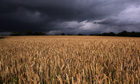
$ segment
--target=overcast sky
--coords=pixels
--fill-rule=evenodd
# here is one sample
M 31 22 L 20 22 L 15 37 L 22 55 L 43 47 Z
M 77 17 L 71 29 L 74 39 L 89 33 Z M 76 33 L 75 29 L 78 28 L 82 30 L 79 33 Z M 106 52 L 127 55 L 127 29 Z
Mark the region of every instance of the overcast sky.
M 49 34 L 55 34 L 64 32 L 65 33 L 76 34 L 81 33 L 86 34 L 97 33 L 110 32 L 114 32 L 118 33 L 118 32 L 126 30 L 127 31 L 135 31 L 140 32 L 140 0 L 0 0 L 0 31 L 11 32 L 24 32 L 28 30 L 30 30 L 36 32 L 45 32 Z

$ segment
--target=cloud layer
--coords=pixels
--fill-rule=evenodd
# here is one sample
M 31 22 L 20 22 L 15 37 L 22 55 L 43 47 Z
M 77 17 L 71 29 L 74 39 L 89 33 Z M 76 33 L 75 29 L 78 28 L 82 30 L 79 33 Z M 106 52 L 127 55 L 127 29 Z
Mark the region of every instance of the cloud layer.
M 6 31 L 8 32 L 19 31 L 23 32 L 27 30 L 38 31 L 42 31 L 50 34 L 61 33 L 63 33 L 62 32 L 75 34 L 80 33 L 88 34 L 93 33 L 112 32 L 116 32 L 116 33 L 124 30 L 131 31 L 140 31 L 140 5 L 139 7 L 140 1 L 138 0 L 108 0 L 110 1 L 104 0 L 5 0 L 1 0 L 0 3 L 0 31 Z

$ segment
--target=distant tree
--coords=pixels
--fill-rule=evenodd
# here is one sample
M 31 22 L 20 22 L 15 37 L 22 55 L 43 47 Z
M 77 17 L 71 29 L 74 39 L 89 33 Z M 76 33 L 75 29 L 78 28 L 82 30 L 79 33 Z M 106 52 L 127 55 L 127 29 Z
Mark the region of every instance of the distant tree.
M 110 32 L 109 34 L 110 36 L 114 36 L 117 35 L 113 32 Z
M 103 33 L 100 35 L 104 36 L 108 36 L 110 34 L 107 33 Z
M 95 34 L 89 34 L 89 36 L 95 36 Z
M 137 36 L 136 32 L 132 31 L 131 33 L 130 31 L 130 36 L 132 37 L 136 37 Z
M 69 35 L 73 35 L 71 34 L 66 34 Z
M 136 37 L 140 37 L 140 32 L 137 32 L 136 35 Z
M 2 36 L 2 33 L 1 35 L 2 31 L 0 31 L 0 36 Z
M 132 31 L 131 33 L 130 31 L 130 36 L 133 37 L 140 37 L 140 32 L 136 32 Z
M 92 36 L 121 36 L 134 37 L 140 37 L 140 32 L 136 32 L 132 31 L 132 32 L 123 31 L 121 32 L 117 34 L 116 34 L 113 32 L 108 33 L 96 34 L 89 34 Z
M 24 35 L 20 32 L 13 32 L 9 35 L 12 36 L 19 36 Z
M 61 35 L 67 35 L 65 33 L 61 33 Z
M 90 36 L 101 36 L 101 34 L 96 34 L 98 33 L 94 34 L 90 34 Z
M 46 33 L 40 32 L 37 32 L 33 33 L 33 35 L 46 35 Z
M 100 35 L 105 36 L 113 36 L 117 35 L 113 32 L 109 32 L 111 33 L 103 33 Z
M 123 32 L 118 33 L 118 36 L 130 36 L 130 33 L 126 31 L 121 31 Z
M 33 32 L 29 30 L 25 32 L 25 35 L 33 35 Z
M 81 36 L 85 35 L 80 33 L 77 35 Z

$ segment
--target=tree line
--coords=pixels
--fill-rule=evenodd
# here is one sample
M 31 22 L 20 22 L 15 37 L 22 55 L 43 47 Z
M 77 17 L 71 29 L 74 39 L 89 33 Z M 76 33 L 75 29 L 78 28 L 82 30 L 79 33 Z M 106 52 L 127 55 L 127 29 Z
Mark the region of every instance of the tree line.
M 119 33 L 110 32 L 108 33 L 96 34 L 92 34 L 90 35 L 101 36 L 119 36 L 132 37 L 140 37 L 140 32 L 136 32 L 132 31 L 132 32 L 123 31 Z
M 132 31 L 132 32 L 123 31 L 118 33 L 111 32 L 107 33 L 95 34 L 89 34 L 89 36 L 119 36 L 132 37 L 140 37 L 140 32 L 136 32 Z M 42 32 L 38 32 L 26 31 L 25 33 L 17 32 L 13 32 L 9 35 L 12 36 L 16 36 L 29 35 L 27 36 L 32 35 L 48 35 L 46 33 Z M 59 34 L 54 34 L 57 35 L 75 35 L 73 34 L 68 34 L 63 33 Z M 80 33 L 76 35 L 81 36 L 83 36 L 88 34 L 82 34 Z
M 33 35 L 46 35 L 46 33 L 42 32 L 38 32 L 26 31 L 25 33 L 17 32 L 13 32 L 9 35 L 12 36 L 19 36 L 28 35 L 26 36 Z

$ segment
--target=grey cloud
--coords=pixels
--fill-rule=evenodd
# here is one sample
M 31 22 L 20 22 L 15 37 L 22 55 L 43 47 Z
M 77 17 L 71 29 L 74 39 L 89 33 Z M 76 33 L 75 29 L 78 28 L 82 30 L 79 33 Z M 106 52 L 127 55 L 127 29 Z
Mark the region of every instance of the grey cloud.
M 140 21 L 139 20 L 139 15 L 140 11 L 139 10 L 140 6 L 139 5 L 140 1 L 138 0 L 107 0 L 57 0 L 2 0 L 4 1 L 0 1 L 0 30 L 5 31 L 24 31 L 28 30 L 37 31 L 44 31 L 50 33 L 54 33 L 58 32 L 58 33 L 62 32 L 71 33 L 83 33 L 102 32 L 106 32 L 110 31 L 117 32 L 123 30 L 127 30 L 131 31 L 132 27 L 135 31 L 139 31 L 140 29 L 138 29 Z M 93 23 L 99 21 L 97 25 Z

